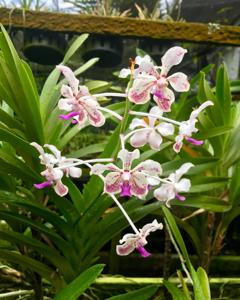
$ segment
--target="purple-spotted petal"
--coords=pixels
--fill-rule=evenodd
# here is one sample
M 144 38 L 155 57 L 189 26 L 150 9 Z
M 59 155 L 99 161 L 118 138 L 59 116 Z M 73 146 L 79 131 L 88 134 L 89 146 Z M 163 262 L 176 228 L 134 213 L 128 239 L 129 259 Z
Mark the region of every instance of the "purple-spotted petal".
M 173 92 L 169 89 L 167 88 L 163 88 L 160 93 L 155 92 L 153 98 L 155 102 L 156 102 L 158 106 L 163 112 L 167 112 L 171 111 L 171 105 L 174 101 L 175 100 L 175 96 Z
M 135 250 L 135 248 L 134 244 L 130 243 L 128 243 L 121 245 L 117 245 L 116 247 L 116 251 L 118 255 L 123 256 L 129 255 L 131 253 Z
M 156 83 L 155 84 L 156 78 L 153 76 L 149 76 L 146 78 L 140 78 L 142 77 L 137 78 L 134 80 L 132 88 L 130 88 L 128 95 L 129 100 L 137 104 L 142 104 L 147 103 L 150 99 L 151 98 L 150 95 L 152 89 Z
M 172 67 L 179 64 L 182 60 L 185 54 L 186 52 L 187 54 L 187 50 L 181 47 L 177 46 L 176 46 L 169 49 L 168 50 L 161 59 L 162 64 L 162 68 L 161 73 L 163 75 L 167 75 L 167 74 Z
M 61 181 L 62 180 L 58 180 L 54 186 L 54 189 L 57 194 L 61 197 L 65 196 L 68 192 L 68 187 L 64 185 Z
M 188 91 L 190 87 L 187 77 L 188 76 L 181 72 L 178 72 L 172 75 L 167 78 L 168 81 L 171 85 L 175 91 L 180 92 Z
M 121 191 L 122 180 L 121 179 L 121 174 L 118 172 L 111 172 L 107 174 L 105 178 L 105 190 L 106 192 L 111 194 L 120 193 Z
M 57 65 L 56 68 L 61 71 L 66 79 L 72 90 L 75 95 L 77 95 L 78 91 L 79 80 L 76 78 L 72 70 L 68 67 L 61 65 Z
M 125 170 L 130 170 L 131 168 L 132 161 L 139 158 L 140 156 L 140 151 L 137 149 L 131 152 L 126 150 L 127 149 L 123 149 L 118 152 L 118 157 L 122 162 L 122 169 Z

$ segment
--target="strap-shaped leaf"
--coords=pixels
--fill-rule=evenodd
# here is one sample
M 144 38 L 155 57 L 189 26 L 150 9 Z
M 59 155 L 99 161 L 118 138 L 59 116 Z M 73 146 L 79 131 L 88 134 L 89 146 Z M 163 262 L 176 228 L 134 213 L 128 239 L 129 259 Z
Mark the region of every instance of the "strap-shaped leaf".
M 152 298 L 157 291 L 158 290 L 158 286 L 153 286 L 155 285 L 151 286 L 144 287 L 140 289 L 132 291 L 129 292 L 124 294 L 111 297 L 106 299 L 107 300 L 140 300 L 138 299 L 144 300 L 148 300 L 152 299 Z M 181 300 L 180 298 L 179 300 Z
M 53 300 L 67 300 L 65 299 L 72 300 L 77 300 L 80 295 L 88 288 L 90 287 L 90 286 L 102 272 L 104 265 L 96 265 L 86 270 L 82 273 L 73 281 L 65 288 L 56 295 Z

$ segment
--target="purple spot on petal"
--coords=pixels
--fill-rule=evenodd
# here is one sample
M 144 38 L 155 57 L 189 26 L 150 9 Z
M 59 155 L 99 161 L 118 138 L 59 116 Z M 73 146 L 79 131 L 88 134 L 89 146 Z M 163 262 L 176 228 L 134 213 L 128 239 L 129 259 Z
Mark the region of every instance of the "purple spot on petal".
M 145 258 L 150 256 L 152 254 L 150 253 L 143 247 L 137 247 L 136 250 L 140 253 L 142 257 L 146 257 Z
M 39 184 L 34 184 L 34 187 L 38 189 L 41 189 L 49 186 L 52 185 L 52 181 L 47 181 L 43 182 Z
M 64 120 L 68 120 L 75 116 L 79 115 L 79 113 L 74 111 L 75 112 L 72 112 L 68 114 L 64 115 L 65 114 L 59 115 L 59 118 Z
M 201 140 L 197 140 L 190 137 L 186 138 L 186 140 L 194 145 L 200 146 L 205 142 Z
M 176 199 L 178 199 L 180 201 L 184 201 L 186 198 L 185 197 L 178 194 L 175 195 Z
M 130 187 L 129 183 L 123 183 L 121 186 L 121 191 L 120 196 L 123 197 L 130 197 L 132 196 L 131 191 L 130 192 L 131 186 Z

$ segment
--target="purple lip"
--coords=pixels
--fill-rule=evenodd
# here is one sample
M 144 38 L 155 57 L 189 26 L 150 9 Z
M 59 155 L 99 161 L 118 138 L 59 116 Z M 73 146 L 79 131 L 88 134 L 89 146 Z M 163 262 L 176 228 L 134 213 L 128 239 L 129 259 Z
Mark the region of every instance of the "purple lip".
M 42 189 L 51 185 L 52 185 L 52 181 L 46 181 L 38 184 L 34 184 L 34 187 L 38 189 Z
M 59 118 L 64 120 L 68 120 L 75 116 L 76 116 L 80 114 L 77 112 L 71 112 L 71 113 L 64 115 L 65 114 L 59 115 Z
M 121 191 L 120 196 L 123 197 L 131 197 L 131 195 L 132 195 L 130 190 L 131 188 L 129 184 L 130 183 L 123 183 L 121 186 Z
M 150 256 L 152 254 L 150 253 L 143 247 L 137 247 L 136 250 L 140 253 L 142 257 L 146 257 L 145 258 Z
M 185 141 L 187 141 L 193 144 L 194 145 L 200 146 L 205 142 L 201 140 L 197 140 L 190 137 L 189 137 L 185 139 L 187 140 Z

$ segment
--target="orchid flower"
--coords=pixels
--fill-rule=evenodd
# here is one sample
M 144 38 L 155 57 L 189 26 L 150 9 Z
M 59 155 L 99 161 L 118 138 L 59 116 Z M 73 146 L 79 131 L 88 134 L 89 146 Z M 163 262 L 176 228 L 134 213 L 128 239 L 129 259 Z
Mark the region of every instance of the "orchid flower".
M 157 118 L 150 115 L 163 116 L 162 115 L 162 111 L 156 106 L 150 110 L 150 114 L 147 118 L 140 119 L 138 118 L 134 118 L 131 123 L 129 127 L 132 131 L 127 135 L 125 137 L 126 140 L 131 135 L 130 143 L 133 147 L 138 148 L 143 146 L 148 143 L 153 150 L 159 150 L 162 142 L 162 136 L 168 136 L 174 134 L 174 125 L 164 122 L 157 122 Z M 139 129 L 134 129 L 137 128 Z
M 110 96 L 125 97 L 127 94 L 113 93 L 105 93 L 93 95 L 90 94 L 88 88 L 85 86 L 79 86 L 79 80 L 75 76 L 71 69 L 62 65 L 56 67 L 62 72 L 66 79 L 69 85 L 63 84 L 61 88 L 61 95 L 65 98 L 61 98 L 58 103 L 59 109 L 69 112 L 68 114 L 63 114 L 59 116 L 61 119 L 66 120 L 72 119 L 72 124 L 77 124 L 81 128 L 84 123 L 88 120 L 90 124 L 96 127 L 101 127 L 105 122 L 105 118 L 101 111 L 104 111 L 109 113 L 121 120 L 123 118 L 116 113 L 106 108 L 100 106 L 97 100 L 97 97 L 106 96 Z
M 154 100 L 162 111 L 167 112 L 171 110 L 171 105 L 175 99 L 174 93 L 168 87 L 169 83 L 175 91 L 180 92 L 188 91 L 190 86 L 187 77 L 184 73 L 180 72 L 175 73 L 169 76 L 168 75 L 169 70 L 175 65 L 178 65 L 182 60 L 187 50 L 181 47 L 176 46 L 169 49 L 164 55 L 161 60 L 162 62 L 162 67 L 155 67 L 153 63 L 149 61 L 148 57 L 144 57 L 139 66 L 137 70 L 137 74 L 135 73 L 132 87 L 129 89 L 128 96 L 130 101 L 138 104 L 142 104 L 147 103 L 150 99 L 152 93 Z M 156 69 L 161 68 L 160 72 Z
M 79 178 L 82 174 L 82 170 L 76 166 L 84 164 L 91 168 L 90 163 L 101 162 L 108 162 L 113 160 L 111 159 L 97 159 L 85 160 L 85 161 L 77 159 L 71 158 L 67 158 L 61 155 L 61 152 L 53 145 L 45 144 L 44 146 L 52 152 L 47 154 L 43 149 L 44 148 L 35 142 L 30 143 L 40 154 L 39 158 L 41 163 L 47 168 L 41 172 L 41 175 L 46 178 L 46 181 L 38 184 L 34 184 L 34 188 L 41 189 L 49 186 L 53 186 L 56 193 L 60 196 L 65 196 L 68 192 L 68 187 L 62 183 L 61 179 L 62 179 L 65 174 L 68 177 Z
M 34 188 L 41 189 L 45 187 L 53 185 L 55 192 L 60 196 L 65 196 L 68 192 L 67 186 L 63 184 L 61 180 L 64 175 L 69 176 L 76 178 L 80 177 L 82 173 L 81 169 L 74 166 L 68 167 L 70 163 L 74 162 L 69 159 L 64 158 L 66 157 L 61 156 L 61 152 L 53 145 L 46 144 L 43 146 L 47 148 L 53 153 L 45 153 L 43 147 L 34 142 L 30 144 L 37 149 L 41 156 L 39 156 L 41 164 L 45 165 L 46 169 L 40 174 L 45 177 L 46 181 L 38 184 L 34 184 Z
M 173 148 L 175 152 L 179 152 L 182 147 L 184 139 L 189 142 L 193 144 L 199 146 L 201 145 L 205 142 L 198 140 L 197 140 L 191 137 L 193 133 L 199 132 L 198 131 L 198 130 L 195 126 L 198 120 L 197 120 L 199 113 L 203 111 L 206 107 L 214 105 L 212 101 L 206 101 L 197 109 L 192 111 L 189 120 L 181 122 L 180 123 L 179 130 L 179 134 L 176 136 L 175 141 Z
M 161 230 L 163 227 L 162 223 L 158 223 L 156 219 L 151 223 L 147 224 L 144 227 L 138 231 L 138 233 L 132 234 L 125 234 L 121 240 L 118 242 L 122 245 L 117 245 L 116 250 L 117 254 L 123 256 L 125 256 L 129 254 L 135 250 L 135 249 L 140 253 L 142 257 L 146 257 L 150 256 L 150 254 L 144 247 L 147 243 L 146 237 L 152 232 L 156 231 L 157 230 Z
M 158 200 L 166 203 L 166 206 L 170 207 L 169 202 L 171 200 L 176 198 L 180 201 L 184 201 L 185 197 L 178 194 L 181 192 L 187 192 L 190 190 L 191 184 L 190 180 L 185 178 L 181 179 L 184 174 L 188 172 L 188 170 L 194 165 L 191 163 L 185 163 L 177 170 L 173 173 L 170 174 L 167 179 L 165 179 L 163 184 L 158 188 L 154 191 L 154 197 Z
M 104 189 L 106 193 L 112 194 L 116 194 L 120 193 L 120 196 L 130 196 L 134 195 L 140 198 L 144 198 L 147 194 L 149 190 L 149 186 L 159 184 L 150 177 L 160 175 L 162 171 L 161 167 L 159 163 L 152 160 L 147 160 L 139 164 L 133 169 L 131 167 L 133 160 L 140 158 L 140 153 L 138 149 L 136 149 L 132 152 L 127 151 L 126 149 L 119 150 L 118 157 L 122 162 L 122 169 L 111 163 L 106 165 L 100 164 L 96 164 L 91 168 L 91 173 L 100 176 L 104 181 Z M 106 171 L 110 171 L 105 178 L 102 174 Z

